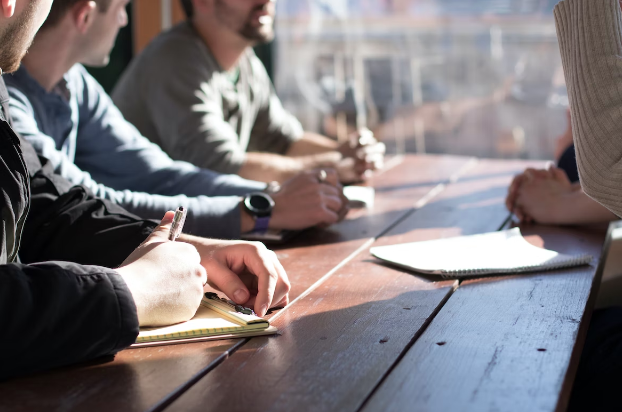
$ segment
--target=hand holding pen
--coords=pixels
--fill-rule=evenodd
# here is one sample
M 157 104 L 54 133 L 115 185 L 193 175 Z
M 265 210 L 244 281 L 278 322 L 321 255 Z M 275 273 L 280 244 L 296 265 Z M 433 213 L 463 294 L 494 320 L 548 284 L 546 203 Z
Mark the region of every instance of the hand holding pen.
M 178 210 L 177 225 L 174 212 L 167 212 L 160 223 L 149 236 L 116 270 L 123 279 L 129 290 L 136 306 L 138 319 L 140 326 L 158 326 L 176 323 L 190 319 L 195 313 L 203 296 L 203 286 L 207 281 L 207 272 L 201 264 L 201 256 L 193 245 L 183 242 L 174 242 L 169 240 L 172 234 L 174 240 L 182 230 L 184 210 Z

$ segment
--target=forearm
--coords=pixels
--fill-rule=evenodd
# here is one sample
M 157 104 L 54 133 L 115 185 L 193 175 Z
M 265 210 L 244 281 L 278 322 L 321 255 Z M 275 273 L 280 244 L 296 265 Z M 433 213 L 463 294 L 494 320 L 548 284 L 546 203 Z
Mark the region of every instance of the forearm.
M 268 182 L 274 181 L 283 182 L 291 178 L 304 170 L 308 170 L 316 168 L 325 167 L 335 168 L 342 156 L 337 152 L 332 152 L 296 157 L 283 156 L 269 153 L 260 153 L 252 152 L 247 154 L 246 160 L 239 172 L 240 176 L 245 178 Z
M 302 138 L 292 143 L 285 155 L 294 157 L 299 156 L 303 156 L 319 154 L 334 151 L 338 151 L 339 145 L 336 141 L 322 135 L 306 131 Z
M 228 196 L 208 197 L 204 196 L 188 197 L 183 195 L 173 196 L 160 196 L 134 192 L 130 192 L 123 196 L 121 206 L 133 213 L 143 218 L 160 220 L 167 211 L 176 209 L 180 206 L 185 207 L 188 212 L 185 224 L 185 231 L 198 236 L 225 239 L 238 239 L 241 233 L 251 230 L 253 226 L 246 230 L 240 212 L 241 196 Z
M 563 199 L 561 208 L 558 215 L 559 219 L 558 224 L 579 225 L 609 222 L 613 220 L 618 220 L 617 216 L 602 205 L 585 194 L 583 190 L 580 189 L 573 192 Z
M 578 167 L 584 192 L 617 215 L 622 215 L 622 138 L 622 119 L 619 114 L 622 107 L 622 93 L 617 85 L 622 75 L 622 50 L 620 6 L 617 0 L 564 0 L 555 7 L 555 16 L 562 58 L 572 114 L 572 123 Z

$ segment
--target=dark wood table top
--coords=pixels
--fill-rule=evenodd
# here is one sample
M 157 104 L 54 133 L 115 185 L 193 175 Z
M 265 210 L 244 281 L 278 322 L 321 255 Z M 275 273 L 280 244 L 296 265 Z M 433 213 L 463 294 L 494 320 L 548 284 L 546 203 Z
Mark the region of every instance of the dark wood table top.
M 590 267 L 528 275 L 458 281 L 425 278 L 378 263 L 368 252 L 371 246 L 487 232 L 503 228 L 509 216 L 502 203 L 511 177 L 535 162 L 485 160 L 448 156 L 408 156 L 392 160 L 387 169 L 368 183 L 377 190 L 374 209 L 353 210 L 345 221 L 327 230 L 310 230 L 276 250 L 292 282 L 291 305 L 271 315 L 272 323 L 282 331 L 280 336 L 230 340 L 125 350 L 110 358 L 0 383 L 0 410 L 179 411 L 325 410 L 329 411 L 422 410 L 563 410 L 593 305 L 596 268 Z M 598 257 L 605 230 L 529 226 L 522 229 L 532 243 L 565 253 L 589 252 Z

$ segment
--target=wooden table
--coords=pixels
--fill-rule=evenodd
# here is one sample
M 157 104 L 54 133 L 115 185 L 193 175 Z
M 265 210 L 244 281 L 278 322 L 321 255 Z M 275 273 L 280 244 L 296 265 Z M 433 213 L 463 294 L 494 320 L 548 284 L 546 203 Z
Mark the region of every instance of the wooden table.
M 290 306 L 270 316 L 282 335 L 126 350 L 115 357 L 0 383 L 0 411 L 162 411 L 376 411 L 395 410 L 544 411 L 565 410 L 599 281 L 595 265 L 546 273 L 456 281 L 425 278 L 378 263 L 369 255 L 369 247 L 499 230 L 507 225 L 508 213 L 502 205 L 511 177 L 534 162 L 487 160 L 448 156 L 409 156 L 393 159 L 385 170 L 369 183 L 376 188 L 375 208 L 351 211 L 347 220 L 327 230 L 312 230 L 276 250 L 293 283 Z M 605 230 L 532 226 L 522 228 L 530 243 L 566 253 L 589 252 L 598 259 Z

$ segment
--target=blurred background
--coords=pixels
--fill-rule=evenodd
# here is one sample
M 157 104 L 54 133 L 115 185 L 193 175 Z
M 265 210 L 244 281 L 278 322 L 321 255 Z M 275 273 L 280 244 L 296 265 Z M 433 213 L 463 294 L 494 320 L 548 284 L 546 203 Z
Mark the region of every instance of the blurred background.
M 309 129 L 342 139 L 358 127 L 369 127 L 388 147 L 390 152 L 444 153 L 499 158 L 551 159 L 553 155 L 556 138 L 567 129 L 567 98 L 552 12 L 557 0 L 277 0 L 276 41 L 258 48 L 257 53 L 267 67 L 283 104 Z M 157 33 L 184 18 L 177 0 L 135 0 L 130 6 L 132 24 L 121 32 L 109 67 L 92 71 L 109 91 L 129 60 Z

